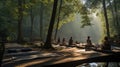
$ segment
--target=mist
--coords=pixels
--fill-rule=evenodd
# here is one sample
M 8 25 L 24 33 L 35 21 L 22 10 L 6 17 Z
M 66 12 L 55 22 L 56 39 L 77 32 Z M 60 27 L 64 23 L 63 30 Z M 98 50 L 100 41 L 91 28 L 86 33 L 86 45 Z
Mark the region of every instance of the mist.
M 58 31 L 58 37 L 60 37 L 60 39 L 65 38 L 66 38 L 67 42 L 71 36 L 72 37 L 73 37 L 74 42 L 77 41 L 82 42 L 86 42 L 87 36 L 90 36 L 92 41 L 92 42 L 97 43 L 99 42 L 102 36 L 102 22 L 101 24 L 100 20 L 96 15 L 96 13 L 94 13 L 90 15 L 91 19 L 91 21 L 92 25 L 90 26 L 86 26 L 83 28 L 81 28 L 81 22 L 80 24 L 81 19 L 79 14 L 76 14 L 76 18 L 75 21 L 71 22 L 68 23 L 63 25 Z

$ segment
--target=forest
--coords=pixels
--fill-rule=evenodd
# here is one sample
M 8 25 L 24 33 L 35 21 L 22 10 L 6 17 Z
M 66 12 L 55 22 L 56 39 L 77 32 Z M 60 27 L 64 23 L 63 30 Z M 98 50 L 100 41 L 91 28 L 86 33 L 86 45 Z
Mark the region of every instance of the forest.
M 120 45 L 120 4 L 120 0 L 0 0 L 0 47 L 1 57 L 3 57 L 4 51 L 7 50 L 5 46 L 7 42 L 8 43 L 15 43 L 20 44 L 23 46 L 27 45 L 29 47 L 37 47 L 37 49 L 55 49 L 52 44 L 59 44 L 64 45 L 64 43 L 59 43 L 65 40 L 67 44 L 71 43 L 69 42 L 70 37 L 74 39 L 73 40 L 72 44 L 79 43 L 85 43 L 87 38 L 91 37 L 91 39 L 94 44 L 98 44 L 102 42 L 103 41 L 105 36 L 112 41 L 110 44 L 116 43 L 114 44 L 118 46 Z M 39 42 L 39 45 L 35 45 L 36 42 Z M 13 46 L 12 44 L 9 46 Z

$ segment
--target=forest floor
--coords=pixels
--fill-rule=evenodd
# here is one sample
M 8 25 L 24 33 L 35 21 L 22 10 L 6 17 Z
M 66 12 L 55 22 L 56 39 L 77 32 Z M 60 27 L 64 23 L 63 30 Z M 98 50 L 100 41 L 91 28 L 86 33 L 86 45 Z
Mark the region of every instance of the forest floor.
M 40 67 L 46 65 L 56 64 L 69 62 L 73 61 L 86 59 L 100 56 L 105 56 L 109 54 L 106 54 L 90 50 L 91 51 L 85 51 L 85 49 L 75 48 L 77 47 L 70 47 L 60 46 L 56 45 L 55 47 L 61 50 L 45 50 L 33 48 L 26 46 L 20 45 L 15 43 L 11 43 L 10 45 L 10 43 L 6 45 L 6 50 L 3 61 L 3 67 L 9 67 L 7 66 L 14 67 Z M 9 53 L 7 53 L 7 51 L 12 49 L 13 51 L 13 47 L 16 51 L 17 49 L 17 52 Z M 21 49 L 28 49 L 28 48 L 32 50 L 28 51 L 22 51 L 21 53 Z

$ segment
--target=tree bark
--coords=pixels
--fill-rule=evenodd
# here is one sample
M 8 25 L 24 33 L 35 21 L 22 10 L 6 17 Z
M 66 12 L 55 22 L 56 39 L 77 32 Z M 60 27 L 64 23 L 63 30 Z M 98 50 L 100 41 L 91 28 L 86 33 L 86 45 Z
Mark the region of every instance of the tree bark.
M 115 21 L 116 23 L 115 19 L 115 15 L 113 7 L 111 2 L 110 1 L 110 0 L 109 1 L 109 2 L 111 9 L 112 16 L 113 20 L 114 26 L 116 26 L 116 24 Z
M 33 27 L 34 19 L 32 6 L 31 5 L 30 13 L 31 23 L 31 27 L 30 38 L 31 43 L 33 39 Z
M 43 30 L 43 14 L 44 8 L 43 7 L 43 3 L 41 3 L 40 12 L 40 40 L 43 40 L 43 32 L 42 34 Z
M 119 27 L 120 29 L 119 17 L 118 9 L 117 6 L 117 2 L 116 1 L 118 0 L 113 0 L 114 10 L 115 17 L 116 23 L 115 21 L 116 24 L 117 34 L 120 34 L 120 32 L 118 31 L 120 31 Z
M 17 39 L 18 43 L 21 43 L 23 40 L 22 27 L 23 14 L 23 9 L 22 4 L 23 0 L 18 0 L 18 32 Z
M 2 45 L 2 49 L 0 49 L 0 54 L 1 52 L 0 57 L 0 67 L 2 66 L 2 62 L 5 50 L 5 43 L 3 42 L 0 43 Z
M 116 0 L 112 1 L 114 2 L 114 6 L 115 14 L 116 21 L 116 25 L 119 26 L 119 21 L 117 20 L 119 20 L 118 16 L 117 5 Z
M 55 35 L 54 39 L 56 40 L 58 29 L 60 18 L 60 13 L 62 12 L 60 12 L 62 4 L 62 0 L 60 0 L 60 3 L 58 15 L 58 19 L 56 28 Z
M 103 0 L 103 8 L 105 20 L 106 25 L 106 29 L 107 37 L 110 38 L 110 36 L 109 25 L 107 13 L 106 5 L 105 0 Z
M 45 48 L 47 49 L 52 48 L 51 41 L 53 28 L 55 20 L 56 13 L 57 9 L 56 11 L 57 7 L 58 0 L 54 0 L 53 8 L 52 13 L 51 19 L 50 22 L 48 31 L 47 36 L 47 37 L 44 47 Z

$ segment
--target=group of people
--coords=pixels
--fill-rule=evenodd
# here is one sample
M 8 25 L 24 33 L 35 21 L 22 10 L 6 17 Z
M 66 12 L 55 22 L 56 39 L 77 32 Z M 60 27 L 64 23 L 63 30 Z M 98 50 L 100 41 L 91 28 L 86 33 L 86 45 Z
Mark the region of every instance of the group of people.
M 106 36 L 105 36 L 102 44 L 100 48 L 103 50 L 111 50 L 111 46 L 112 42 L 111 42 L 110 38 L 109 38 Z M 90 36 L 88 36 L 86 40 L 86 42 L 85 49 L 89 49 L 91 47 L 95 47 L 92 43 Z M 74 44 L 73 39 L 71 36 L 68 42 L 68 46 L 72 46 L 73 45 L 78 44 L 80 43 L 76 41 Z M 64 45 L 66 45 L 66 39 L 64 37 L 61 44 L 60 37 L 59 37 L 57 41 L 57 44 Z
M 73 39 L 71 36 L 68 42 L 68 46 L 73 46 L 71 45 L 79 44 L 79 42 L 77 40 L 74 44 Z M 64 37 L 61 44 L 60 38 L 60 36 L 57 41 L 57 44 L 66 45 L 66 39 Z M 87 44 L 89 47 L 92 46 L 92 43 L 89 35 L 86 41 L 87 43 Z
M 62 39 L 62 44 L 60 38 L 60 36 L 57 41 L 57 44 L 63 45 L 67 45 L 67 42 L 65 38 Z M 76 44 L 80 43 L 76 41 L 74 44 L 73 39 L 71 36 L 68 42 L 68 46 L 71 46 L 75 44 Z

